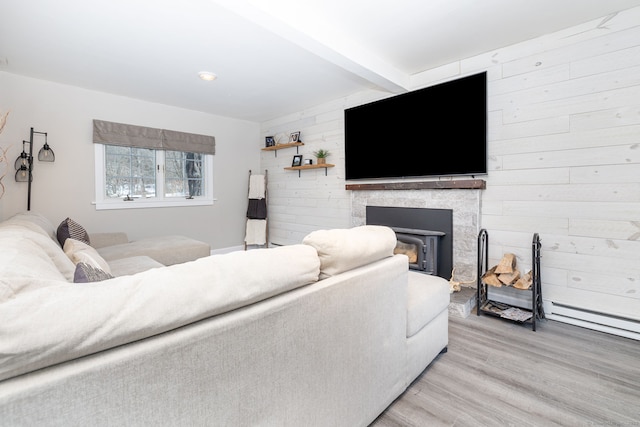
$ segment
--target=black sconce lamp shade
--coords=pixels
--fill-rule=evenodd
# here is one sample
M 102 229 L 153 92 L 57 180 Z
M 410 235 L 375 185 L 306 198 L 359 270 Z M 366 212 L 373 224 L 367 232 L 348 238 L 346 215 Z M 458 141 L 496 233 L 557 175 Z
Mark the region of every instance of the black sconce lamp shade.
M 32 181 L 32 175 L 26 166 L 27 165 L 21 165 L 19 169 L 16 171 L 15 178 L 16 182 L 25 182 Z
M 20 169 L 23 165 L 25 168 L 28 164 L 29 159 L 29 155 L 25 152 L 24 147 L 25 140 L 24 142 L 23 140 L 23 150 L 20 155 L 16 160 L 14 165 L 16 170 Z
M 46 141 L 44 145 L 39 151 L 38 156 L 38 160 L 44 162 L 54 162 L 55 160 L 55 155 L 53 151 L 47 143 Z

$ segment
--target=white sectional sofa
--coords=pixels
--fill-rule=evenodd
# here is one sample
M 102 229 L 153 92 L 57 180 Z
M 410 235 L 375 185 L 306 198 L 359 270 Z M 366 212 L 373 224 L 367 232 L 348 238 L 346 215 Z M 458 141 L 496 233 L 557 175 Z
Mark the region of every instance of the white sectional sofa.
M 15 426 L 166 426 L 368 426 L 448 346 L 448 282 L 442 278 L 409 272 L 406 255 L 393 255 L 396 234 L 385 226 L 366 226 L 343 230 L 320 230 L 309 234 L 301 244 L 202 257 L 196 260 L 89 283 L 74 283 L 69 280 L 69 258 L 41 225 L 42 217 L 0 222 L 0 425 Z

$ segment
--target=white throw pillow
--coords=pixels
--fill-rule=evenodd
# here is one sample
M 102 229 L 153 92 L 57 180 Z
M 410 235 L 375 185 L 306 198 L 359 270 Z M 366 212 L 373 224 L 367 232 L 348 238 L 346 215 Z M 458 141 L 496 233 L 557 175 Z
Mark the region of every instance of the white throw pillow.
M 111 270 L 108 264 L 98 253 L 93 247 L 83 242 L 68 237 L 65 241 L 63 249 L 65 253 L 71 260 L 76 265 L 81 262 L 85 263 L 111 274 Z
M 33 242 L 46 253 L 62 275 L 69 281 L 73 280 L 75 266 L 63 252 L 57 241 L 50 238 L 45 231 L 35 224 L 28 221 L 15 219 L 0 223 L 0 235 L 4 238 L 12 238 L 9 244 L 9 248 L 14 247 L 19 248 L 19 246 L 15 246 L 15 242 L 26 240 Z M 32 251 L 27 251 L 27 264 L 29 259 L 36 254 Z M 6 263 L 7 259 L 0 256 L 0 262 Z
M 56 229 L 50 221 L 43 215 L 39 213 L 31 211 L 27 211 L 16 214 L 3 223 L 15 223 L 22 224 L 27 222 L 35 226 L 43 233 L 49 236 L 53 240 L 57 243 Z
M 67 280 L 47 253 L 39 244 L 28 238 L 23 237 L 25 233 L 4 227 L 0 227 L 0 303 L 16 296 L 24 292 L 59 283 L 68 283 Z M 45 240 L 50 238 L 42 234 L 34 233 Z M 62 258 L 66 258 L 59 247 L 58 249 Z M 68 264 L 73 264 L 67 259 Z
M 385 226 L 371 225 L 367 225 L 348 229 L 319 230 L 312 232 L 304 238 L 302 243 L 312 246 L 317 250 L 321 263 L 321 279 L 333 276 L 338 274 L 376 261 L 393 255 L 397 241 L 395 233 L 391 228 Z

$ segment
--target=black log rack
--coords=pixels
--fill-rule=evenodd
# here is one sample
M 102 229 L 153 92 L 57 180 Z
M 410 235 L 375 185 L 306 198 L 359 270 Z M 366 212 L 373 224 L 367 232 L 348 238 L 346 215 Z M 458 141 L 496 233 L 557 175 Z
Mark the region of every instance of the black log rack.
M 524 292 L 531 292 L 531 307 L 525 309 L 508 304 L 488 299 L 488 285 L 482 281 L 482 277 L 488 269 L 488 247 L 489 239 L 488 232 L 483 228 L 478 235 L 478 253 L 477 298 L 477 315 L 485 314 L 495 316 L 519 323 L 531 323 L 532 331 L 536 331 L 536 322 L 545 318 L 542 301 L 540 269 L 541 249 L 541 242 L 538 233 L 534 233 L 532 241 L 532 284 L 529 290 L 524 290 Z M 514 312 L 521 315 L 511 316 Z

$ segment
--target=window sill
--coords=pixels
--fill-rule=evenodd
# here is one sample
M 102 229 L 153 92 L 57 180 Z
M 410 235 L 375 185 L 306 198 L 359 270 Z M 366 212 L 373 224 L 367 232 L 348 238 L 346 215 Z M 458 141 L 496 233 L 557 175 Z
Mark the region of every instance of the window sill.
M 131 201 L 116 200 L 91 202 L 96 206 L 96 210 L 107 210 L 130 209 L 158 208 L 171 207 L 182 207 L 205 206 L 213 205 L 217 199 L 209 199 L 196 198 L 192 199 L 181 199 L 173 201 L 154 201 L 135 199 Z

